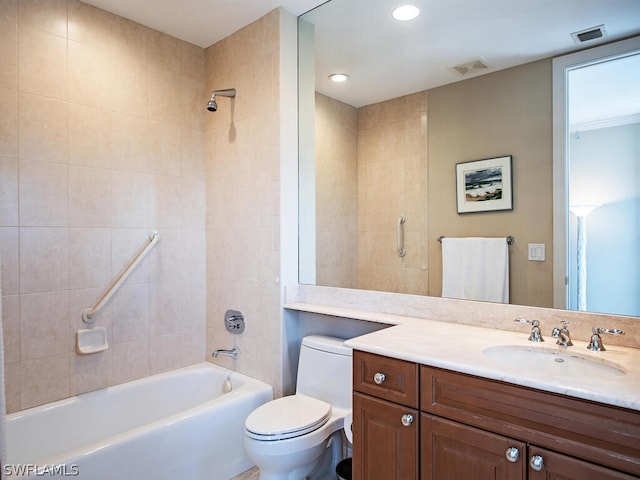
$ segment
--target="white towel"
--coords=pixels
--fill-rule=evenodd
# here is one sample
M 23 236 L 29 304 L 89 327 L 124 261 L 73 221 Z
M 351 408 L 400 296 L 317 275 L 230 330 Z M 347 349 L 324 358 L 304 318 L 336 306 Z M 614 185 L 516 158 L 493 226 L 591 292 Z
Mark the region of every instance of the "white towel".
M 496 302 L 509 303 L 509 259 L 508 244 L 506 238 L 483 238 L 469 237 L 467 238 L 442 238 L 443 271 L 442 297 Z

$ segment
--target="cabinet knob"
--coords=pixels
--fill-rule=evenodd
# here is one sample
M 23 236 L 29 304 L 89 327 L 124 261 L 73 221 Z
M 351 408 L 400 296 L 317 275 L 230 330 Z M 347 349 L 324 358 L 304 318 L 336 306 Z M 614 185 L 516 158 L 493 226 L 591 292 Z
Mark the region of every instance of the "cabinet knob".
M 374 374 L 373 379 L 375 383 L 379 385 L 383 383 L 385 381 L 386 377 L 384 373 L 383 373 L 378 372 Z
M 518 461 L 519 455 L 519 449 L 516 447 L 511 447 L 507 448 L 505 453 L 506 459 L 510 462 L 514 463 Z
M 406 414 L 401 417 L 401 421 L 403 426 L 408 427 L 413 423 L 414 419 L 413 415 L 409 414 Z
M 533 470 L 538 471 L 542 471 L 544 464 L 543 457 L 539 455 L 535 455 L 530 458 L 530 466 Z

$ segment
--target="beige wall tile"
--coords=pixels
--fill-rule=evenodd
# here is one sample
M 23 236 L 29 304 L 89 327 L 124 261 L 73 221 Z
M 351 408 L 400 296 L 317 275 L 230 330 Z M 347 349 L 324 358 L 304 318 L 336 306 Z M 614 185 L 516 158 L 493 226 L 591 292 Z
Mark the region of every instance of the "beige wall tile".
M 2 300 L 2 320 L 3 334 L 4 360 L 5 364 L 19 362 L 21 358 L 20 328 L 19 299 L 19 295 L 3 295 Z
M 147 173 L 149 170 L 149 124 L 144 118 L 116 113 L 112 113 L 110 122 L 110 155 L 111 167 L 116 170 Z
M 68 0 L 68 39 L 98 48 L 106 48 L 110 46 L 111 42 L 111 24 L 114 15 L 110 13 L 87 4 L 79 0 Z
M 160 240 L 152 252 L 148 257 L 147 262 L 149 273 L 150 281 L 155 283 L 160 282 L 169 282 L 182 280 L 182 256 L 183 252 L 182 235 L 182 230 L 174 228 L 164 228 L 160 230 Z
M 72 352 L 74 343 L 73 339 L 69 334 L 69 294 L 65 291 L 59 292 L 36 293 L 22 296 L 20 301 L 21 359 L 23 361 Z
M 0 5 L 0 88 L 4 88 L 17 89 L 17 0 L 3 0 Z
M 0 111 L 3 113 L 0 116 L 0 156 L 5 157 L 18 157 L 19 146 L 18 137 L 18 120 L 19 116 L 18 103 L 18 97 L 17 92 L 8 89 L 0 88 Z
M 69 356 L 70 388 L 70 395 L 77 395 L 109 386 L 112 382 L 112 352 L 108 350 L 89 355 L 80 355 L 72 352 Z
M 9 364 L 5 364 L 5 387 L 6 413 L 8 414 L 16 412 L 21 409 L 21 373 L 20 371 L 21 363 L 11 363 Z
M 68 288 L 68 233 L 66 228 L 20 227 L 20 293 L 63 291 Z
M 76 330 L 90 328 L 92 325 L 85 323 L 82 317 L 83 313 L 86 309 L 94 307 L 102 297 L 107 290 L 105 286 L 96 288 L 85 288 L 69 291 L 70 314 L 69 321 L 69 336 L 75 340 Z M 112 343 L 112 310 L 108 301 L 104 308 L 94 315 L 94 326 L 104 326 L 107 330 L 107 339 L 110 346 Z
M 63 100 L 67 98 L 67 42 L 65 38 L 21 25 L 18 34 L 18 83 L 20 91 L 28 93 L 50 97 Z
M 180 113 L 180 124 L 184 127 L 203 132 L 205 128 L 206 118 L 213 113 L 206 110 L 206 103 L 210 97 L 211 92 L 207 92 L 202 81 L 190 77 L 182 76 L 180 79 Z M 233 105 L 234 99 L 230 99 L 229 106 Z M 220 101 L 227 103 L 228 98 L 226 98 Z
M 149 204 L 149 175 L 141 174 L 113 171 L 111 180 L 112 220 L 112 226 L 117 228 L 136 227 L 143 227 L 148 226 Z
M 199 283 L 205 282 L 206 276 L 206 264 L 201 261 L 205 258 L 206 246 L 206 238 L 204 229 L 183 229 L 183 239 L 182 239 L 184 251 L 183 252 L 182 277 L 190 282 Z
M 178 75 L 181 71 L 181 63 L 182 41 L 159 31 L 151 30 L 147 36 L 148 42 L 147 48 L 148 56 L 147 60 L 149 64 L 154 65 Z
M 19 231 L 18 227 L 0 227 L 0 238 L 1 270 L 2 274 L 1 279 L 2 294 L 5 295 L 19 294 Z
M 182 103 L 183 94 L 180 75 L 170 70 L 150 65 L 148 74 L 150 79 L 148 92 L 149 100 L 148 111 L 150 119 L 179 125 L 181 121 L 183 108 Z
M 182 220 L 181 216 L 183 207 L 182 198 L 182 183 L 180 177 L 176 176 L 150 175 L 149 198 L 149 212 L 150 224 L 155 228 L 180 228 L 182 224 Z
M 25 226 L 68 226 L 68 203 L 69 199 L 68 188 L 68 165 L 34 161 L 20 161 L 19 193 L 20 201 L 19 211 L 20 225 Z
M 180 134 L 181 130 L 180 126 L 175 124 L 157 121 L 149 121 L 148 125 L 149 129 L 149 172 L 154 174 L 180 176 Z
M 149 81 L 148 74 L 148 70 L 146 64 L 136 59 L 137 56 L 125 51 L 116 51 L 111 53 L 111 60 L 112 70 L 110 71 L 109 86 L 110 108 L 114 111 L 125 114 L 146 117 L 149 106 L 148 85 Z
M 180 282 L 175 281 L 171 282 L 154 283 L 150 285 L 150 304 L 149 308 L 150 316 L 150 333 L 151 337 L 168 334 L 184 330 L 181 320 L 181 295 Z
M 182 193 L 181 197 L 182 203 L 182 226 L 188 228 L 205 227 L 205 180 L 203 177 L 194 177 L 182 175 Z
M 111 164 L 110 155 L 110 113 L 106 110 L 74 104 L 68 104 L 69 126 L 69 139 L 68 143 L 70 164 L 80 165 L 103 168 L 109 168 Z
M 35 95 L 20 94 L 19 130 L 19 151 L 21 160 L 34 160 L 59 163 L 68 163 L 68 114 L 67 103 Z
M 19 22 L 21 26 L 26 26 L 37 29 L 65 38 L 67 34 L 67 0 L 19 0 L 18 7 Z
M 181 144 L 180 146 L 181 170 L 184 175 L 197 176 L 205 177 L 206 173 L 206 154 L 205 145 L 206 141 L 204 132 L 181 127 Z
M 202 48 L 185 42 L 181 42 L 181 74 L 198 80 L 200 81 L 201 88 L 203 88 L 206 74 L 206 61 L 205 50 Z
M 109 171 L 102 169 L 69 166 L 69 225 L 73 227 L 111 227 L 111 175 Z
M 112 275 L 114 279 L 123 272 L 130 263 L 149 241 L 149 236 L 153 232 L 149 229 L 125 228 L 123 229 L 111 229 L 112 247 Z M 158 243 L 138 265 L 126 281 L 124 285 L 143 284 L 149 284 L 149 270 L 148 266 L 150 261 L 153 256 L 157 255 L 156 249 L 159 245 Z
M 0 226 L 14 226 L 18 225 L 18 160 L 9 158 L 0 157 Z
M 84 105 L 108 108 L 109 104 L 109 74 L 112 69 L 108 52 L 103 48 L 98 48 L 69 40 L 68 46 L 69 92 L 69 101 Z
M 145 339 L 121 343 L 117 343 L 111 346 L 112 356 L 112 383 L 117 384 L 131 381 L 148 376 L 150 372 L 149 347 L 149 337 Z
M 133 341 L 141 340 L 149 336 L 149 285 L 125 285 L 120 288 L 117 296 L 114 296 L 110 304 L 114 344 Z
M 69 383 L 69 353 L 30 360 L 21 363 L 21 408 L 24 409 L 43 404 L 68 397 L 70 392 Z
M 69 247 L 73 260 L 69 265 L 69 288 L 73 289 L 97 287 L 108 287 L 112 278 L 111 271 L 111 237 L 108 229 L 92 228 L 70 228 L 69 233 Z

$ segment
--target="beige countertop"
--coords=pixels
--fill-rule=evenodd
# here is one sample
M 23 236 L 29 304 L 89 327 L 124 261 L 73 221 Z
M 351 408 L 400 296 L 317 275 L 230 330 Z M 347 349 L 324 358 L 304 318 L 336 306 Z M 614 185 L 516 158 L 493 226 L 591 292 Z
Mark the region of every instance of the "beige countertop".
M 603 352 L 594 352 L 586 349 L 587 342 L 574 340 L 571 347 L 556 346 L 556 340 L 550 336 L 540 343 L 528 342 L 529 326 L 522 324 L 522 333 L 444 322 L 404 317 L 404 321 L 394 316 L 391 327 L 348 340 L 344 343 L 355 349 L 515 384 L 636 410 L 640 410 L 640 349 L 606 345 L 606 335 L 602 336 L 607 350 Z M 491 348 L 499 355 L 506 353 L 507 357 L 498 358 L 487 355 Z

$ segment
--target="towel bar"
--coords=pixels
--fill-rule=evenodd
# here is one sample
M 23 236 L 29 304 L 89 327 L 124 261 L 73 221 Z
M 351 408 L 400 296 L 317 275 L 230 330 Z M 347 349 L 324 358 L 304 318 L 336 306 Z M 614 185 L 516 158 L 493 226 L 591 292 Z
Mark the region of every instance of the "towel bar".
M 508 245 L 511 245 L 515 243 L 515 238 L 512 236 L 507 236 L 506 239 Z M 441 236 L 437 238 L 438 243 L 442 243 L 442 239 L 446 238 L 444 237 L 446 236 Z

